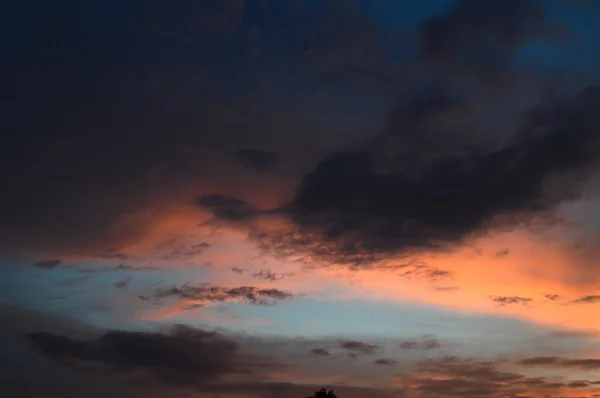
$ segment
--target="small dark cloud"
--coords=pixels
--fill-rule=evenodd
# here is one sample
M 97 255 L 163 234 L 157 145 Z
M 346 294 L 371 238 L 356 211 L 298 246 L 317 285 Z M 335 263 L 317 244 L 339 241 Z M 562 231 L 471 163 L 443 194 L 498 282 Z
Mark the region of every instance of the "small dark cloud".
M 296 296 L 289 292 L 273 288 L 269 289 L 258 288 L 253 286 L 243 286 L 230 288 L 226 287 L 217 286 L 207 283 L 194 285 L 188 284 L 166 288 L 160 288 L 147 295 L 141 296 L 145 299 L 161 300 L 163 299 L 174 298 L 182 300 L 192 300 L 200 303 L 219 302 L 241 301 L 256 305 L 273 305 L 280 301 L 292 300 Z
M 61 264 L 61 260 L 41 260 L 34 263 L 33 266 L 40 269 L 47 270 L 52 270 L 56 268 Z
M 349 350 L 353 352 L 362 354 L 367 355 L 373 354 L 379 347 L 375 345 L 362 342 L 353 340 L 347 340 L 349 341 L 344 341 L 340 343 L 340 347 Z
M 559 357 L 533 357 L 520 360 L 517 363 L 524 366 L 542 366 L 555 367 L 574 368 L 582 370 L 595 370 L 600 369 L 600 359 L 574 359 Z
M 398 363 L 397 362 L 397 361 L 393 359 L 389 358 L 379 358 L 374 361 L 375 364 L 388 366 L 392 366 Z
M 492 296 L 491 298 L 493 302 L 497 303 L 497 304 L 502 306 L 507 305 L 517 304 L 524 305 L 531 303 L 534 301 L 532 298 L 521 297 L 517 296 Z
M 571 382 L 566 385 L 570 388 L 584 388 L 589 387 L 590 384 L 588 382 L 578 381 L 574 381 L 576 382 Z
M 275 281 L 283 279 L 289 276 L 293 276 L 293 273 L 278 273 L 274 272 L 269 269 L 263 269 L 258 272 L 254 274 L 253 275 L 254 278 L 262 279 L 270 281 Z
M 310 353 L 314 355 L 321 356 L 329 356 L 331 355 L 330 352 L 323 348 L 316 348 L 311 350 L 310 349 Z
M 233 267 L 231 269 L 234 273 L 241 274 L 248 271 L 249 270 L 245 268 Z
M 118 281 L 114 283 L 113 282 L 113 286 L 118 289 L 125 289 L 128 287 L 132 280 L 130 279 L 126 279 Z
M 276 154 L 265 150 L 249 149 L 240 149 L 233 153 L 233 158 L 246 167 L 258 173 L 264 173 L 273 169 L 278 164 L 278 158 Z
M 438 340 L 430 338 L 431 339 L 414 340 L 410 340 L 404 341 L 400 343 L 400 348 L 404 349 L 427 350 L 436 349 L 442 347 Z
M 118 264 L 114 269 L 122 271 L 148 271 L 157 270 L 158 268 L 159 267 L 147 266 L 135 266 L 124 264 Z
M 495 257 L 502 258 L 506 257 L 510 254 L 510 250 L 508 249 L 503 249 L 495 254 Z
M 587 295 L 589 296 L 584 296 L 579 298 L 572 301 L 570 302 L 573 304 L 594 304 L 600 302 L 600 295 Z
M 544 297 L 548 300 L 552 301 L 556 301 L 560 299 L 561 298 L 560 295 L 556 294 L 545 294 Z

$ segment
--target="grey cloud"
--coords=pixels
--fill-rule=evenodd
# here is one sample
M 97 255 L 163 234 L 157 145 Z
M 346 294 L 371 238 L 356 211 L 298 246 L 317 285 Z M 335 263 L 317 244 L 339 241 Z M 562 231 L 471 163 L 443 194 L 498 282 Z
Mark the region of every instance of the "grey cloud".
M 534 300 L 531 298 L 515 296 L 494 296 L 490 298 L 493 300 L 491 301 L 493 301 L 499 305 L 503 305 L 520 304 L 524 305 L 527 304 L 532 303 Z
M 600 295 L 587 295 L 589 296 L 584 296 L 579 298 L 572 301 L 570 302 L 573 304 L 594 304 L 600 302 Z
M 194 384 L 201 380 L 213 379 L 222 374 L 240 372 L 234 358 L 238 345 L 214 333 L 197 330 L 183 326 L 175 326 L 170 333 L 158 333 L 111 331 L 95 340 L 80 340 L 54 334 L 39 332 L 30 335 L 31 343 L 44 355 L 63 364 L 71 366 L 82 366 L 82 363 L 96 363 L 118 371 L 147 370 L 164 382 L 175 384 Z
M 284 301 L 294 299 L 295 295 L 289 292 L 273 288 L 269 289 L 258 288 L 253 286 L 227 287 L 217 286 L 207 283 L 201 284 L 186 284 L 178 286 L 173 286 L 169 288 L 159 288 L 147 295 L 141 296 L 145 299 L 163 300 L 162 299 L 174 298 L 182 300 L 191 300 L 200 302 L 219 302 L 240 301 L 247 302 L 254 305 L 273 305 L 280 301 Z
M 321 356 L 329 356 L 331 355 L 330 352 L 323 348 L 316 348 L 311 350 L 310 349 L 310 353 L 314 355 Z
M 363 342 L 352 340 L 348 340 L 340 343 L 340 347 L 349 350 L 353 352 L 362 354 L 367 355 L 373 354 L 379 347 L 375 345 Z
M 517 362 L 518 364 L 526 366 L 544 366 L 555 367 L 574 368 L 582 370 L 593 370 L 600 369 L 600 359 L 574 359 L 559 357 L 535 357 L 523 359 Z
M 374 361 L 374 363 L 378 365 L 391 366 L 397 364 L 397 361 L 393 359 L 389 358 L 379 358 Z
M 277 281 L 289 276 L 293 276 L 293 273 L 278 273 L 274 272 L 269 269 L 263 269 L 258 272 L 254 274 L 253 273 L 253 277 L 270 281 Z

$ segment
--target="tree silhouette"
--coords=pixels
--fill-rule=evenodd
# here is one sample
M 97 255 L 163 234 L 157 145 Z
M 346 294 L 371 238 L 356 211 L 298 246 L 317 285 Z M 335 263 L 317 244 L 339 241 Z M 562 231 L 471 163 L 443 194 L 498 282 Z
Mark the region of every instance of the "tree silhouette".
M 337 398 L 337 397 L 333 390 L 327 390 L 323 388 L 314 393 L 314 394 L 307 397 L 305 398 Z

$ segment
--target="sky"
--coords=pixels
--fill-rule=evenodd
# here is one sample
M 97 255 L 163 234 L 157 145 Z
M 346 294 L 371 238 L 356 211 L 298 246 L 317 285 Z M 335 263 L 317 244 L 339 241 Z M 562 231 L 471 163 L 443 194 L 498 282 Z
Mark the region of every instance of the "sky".
M 600 39 L 600 1 L 584 0 L 156 0 L 29 1 L 1 4 L 0 110 L 0 397 L 195 398 L 307 397 L 322 388 L 333 389 L 339 398 L 600 397 L 600 100 L 600 58 L 595 45 Z

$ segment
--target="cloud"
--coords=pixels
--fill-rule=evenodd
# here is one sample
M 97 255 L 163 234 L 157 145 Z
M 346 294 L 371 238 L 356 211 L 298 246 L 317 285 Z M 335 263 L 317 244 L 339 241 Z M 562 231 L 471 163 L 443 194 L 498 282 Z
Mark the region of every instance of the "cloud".
M 295 274 L 291 273 L 278 273 L 274 272 L 269 269 L 263 269 L 258 272 L 254 274 L 253 273 L 253 277 L 270 281 L 275 281 L 280 280 L 288 276 L 292 276 Z
M 212 212 L 214 216 L 218 219 L 233 221 L 247 221 L 259 215 L 260 213 L 255 207 L 246 202 L 238 199 L 216 194 L 212 195 L 202 196 L 197 198 L 197 202 L 199 206 Z
M 582 370 L 593 370 L 600 369 L 600 359 L 573 359 L 558 357 L 533 357 L 520 360 L 517 363 L 524 366 L 540 366 L 555 367 L 574 368 Z
M 400 343 L 400 348 L 404 349 L 429 350 L 438 348 L 442 347 L 438 340 L 430 338 L 431 339 L 415 340 L 410 340 L 404 341 Z
M 284 210 L 297 225 L 309 231 L 319 230 L 323 240 L 334 243 L 341 257 L 364 252 L 399 252 L 420 249 L 442 249 L 453 243 L 458 243 L 469 234 L 481 232 L 497 217 L 504 215 L 514 216 L 503 222 L 510 225 L 516 217 L 523 219 L 551 210 L 564 200 L 577 198 L 582 188 L 581 184 L 565 187 L 558 194 L 545 191 L 544 184 L 554 173 L 575 171 L 591 167 L 599 156 L 598 139 L 594 126 L 599 122 L 593 110 L 600 105 L 600 89 L 591 86 L 571 101 L 532 111 L 511 143 L 502 148 L 466 156 L 450 156 L 432 159 L 419 176 L 411 177 L 403 170 L 383 172 L 377 170 L 375 157 L 366 151 L 340 152 L 332 155 L 318 166 L 314 172 L 306 176 L 296 197 Z
M 549 300 L 552 301 L 556 301 L 560 299 L 561 298 L 560 295 L 556 294 L 545 294 L 544 297 Z
M 397 364 L 397 361 L 393 359 L 387 358 L 380 358 L 374 361 L 374 363 L 378 365 L 391 366 Z
M 352 90 L 376 79 L 379 87 L 385 87 L 382 73 L 390 67 L 374 61 L 393 48 L 377 40 L 383 30 L 358 10 L 344 5 L 321 8 L 330 1 L 282 6 L 275 0 L 222 3 L 176 1 L 121 10 L 115 1 L 90 5 L 89 15 L 120 15 L 120 20 L 105 24 L 80 22 L 77 7 L 67 3 L 53 8 L 35 0 L 31 8 L 19 7 L 14 11 L 22 23 L 6 25 L 12 38 L 1 86 L 18 93 L 12 100 L 0 146 L 0 166 L 2 180 L 11 182 L 0 199 L 0 235 L 4 250 L 32 249 L 98 251 L 139 240 L 165 211 L 199 185 L 213 192 L 223 189 L 239 192 L 271 185 L 270 177 L 231 164 L 240 161 L 258 171 L 280 167 L 277 160 L 285 158 L 289 163 L 277 170 L 295 180 L 295 173 L 338 144 L 341 133 L 349 134 L 344 125 L 322 126 L 320 109 L 337 108 L 345 97 L 336 92 L 318 99 L 312 87 L 324 87 L 341 82 Z M 272 95 L 293 81 L 308 90 L 284 89 L 281 95 Z M 271 74 L 267 69 L 274 64 L 289 66 Z M 145 44 L 159 41 L 164 44 L 147 49 Z M 309 27 L 301 23 L 302 19 L 314 21 Z M 56 37 L 56 42 L 49 43 L 47 37 Z
M 414 390 L 418 391 L 424 396 L 470 397 L 529 396 L 539 394 L 553 395 L 562 394 L 570 388 L 581 388 L 580 382 L 575 382 L 574 386 L 570 387 L 565 383 L 559 382 L 552 378 L 533 378 L 517 373 L 503 371 L 499 369 L 500 363 L 492 361 L 480 361 L 469 359 L 461 359 L 454 357 L 448 357 L 441 359 L 426 360 L 418 364 L 414 373 L 402 379 L 405 383 L 410 384 Z
M 321 356 L 329 356 L 331 355 L 330 352 L 323 348 L 316 348 L 311 350 L 310 349 L 310 353 L 314 355 Z
M 515 296 L 493 296 L 495 297 L 491 297 L 493 301 L 499 305 L 521 304 L 525 305 L 535 301 L 531 298 Z
M 502 258 L 506 257 L 510 254 L 510 250 L 508 249 L 503 249 L 495 254 L 495 257 Z
M 124 264 L 118 264 L 114 269 L 122 271 L 148 271 L 155 270 L 159 269 L 157 267 L 147 266 L 135 266 Z
M 340 347 L 356 353 L 367 355 L 373 354 L 379 347 L 376 345 L 374 345 L 363 342 L 352 340 L 349 340 L 340 342 Z
M 240 149 L 233 153 L 233 157 L 244 166 L 259 173 L 264 173 L 270 171 L 277 165 L 278 159 L 276 154 L 264 150 L 250 149 Z
M 56 268 L 61 264 L 61 260 L 40 260 L 33 264 L 34 267 L 39 268 L 45 270 L 51 270 Z
M 114 286 L 119 289 L 123 289 L 127 288 L 132 281 L 132 279 L 124 279 L 114 283 L 113 286 Z
M 579 298 L 572 301 L 570 302 L 573 304 L 592 304 L 600 302 L 600 295 L 587 295 L 589 296 L 584 296 Z
M 159 288 L 147 295 L 140 296 L 148 301 L 150 299 L 159 300 L 171 298 L 176 298 L 180 300 L 195 301 L 201 303 L 230 302 L 240 301 L 249 303 L 255 305 L 273 305 L 280 301 L 284 301 L 293 299 L 297 296 L 289 292 L 273 288 L 267 289 L 251 286 L 229 287 L 216 286 L 208 283 L 194 285 L 188 284 L 166 288 Z
M 248 271 L 248 269 L 236 267 L 232 267 L 231 269 L 234 273 L 241 274 L 247 271 Z
M 234 359 L 238 345 L 213 332 L 206 332 L 177 324 L 169 333 L 111 331 L 95 340 L 80 340 L 38 331 L 30 335 L 31 342 L 44 355 L 63 364 L 77 367 L 89 363 L 106 366 L 115 371 L 130 371 L 143 370 L 149 372 L 159 380 L 172 384 L 195 384 L 200 381 L 213 379 L 223 374 L 239 372 L 240 370 Z

